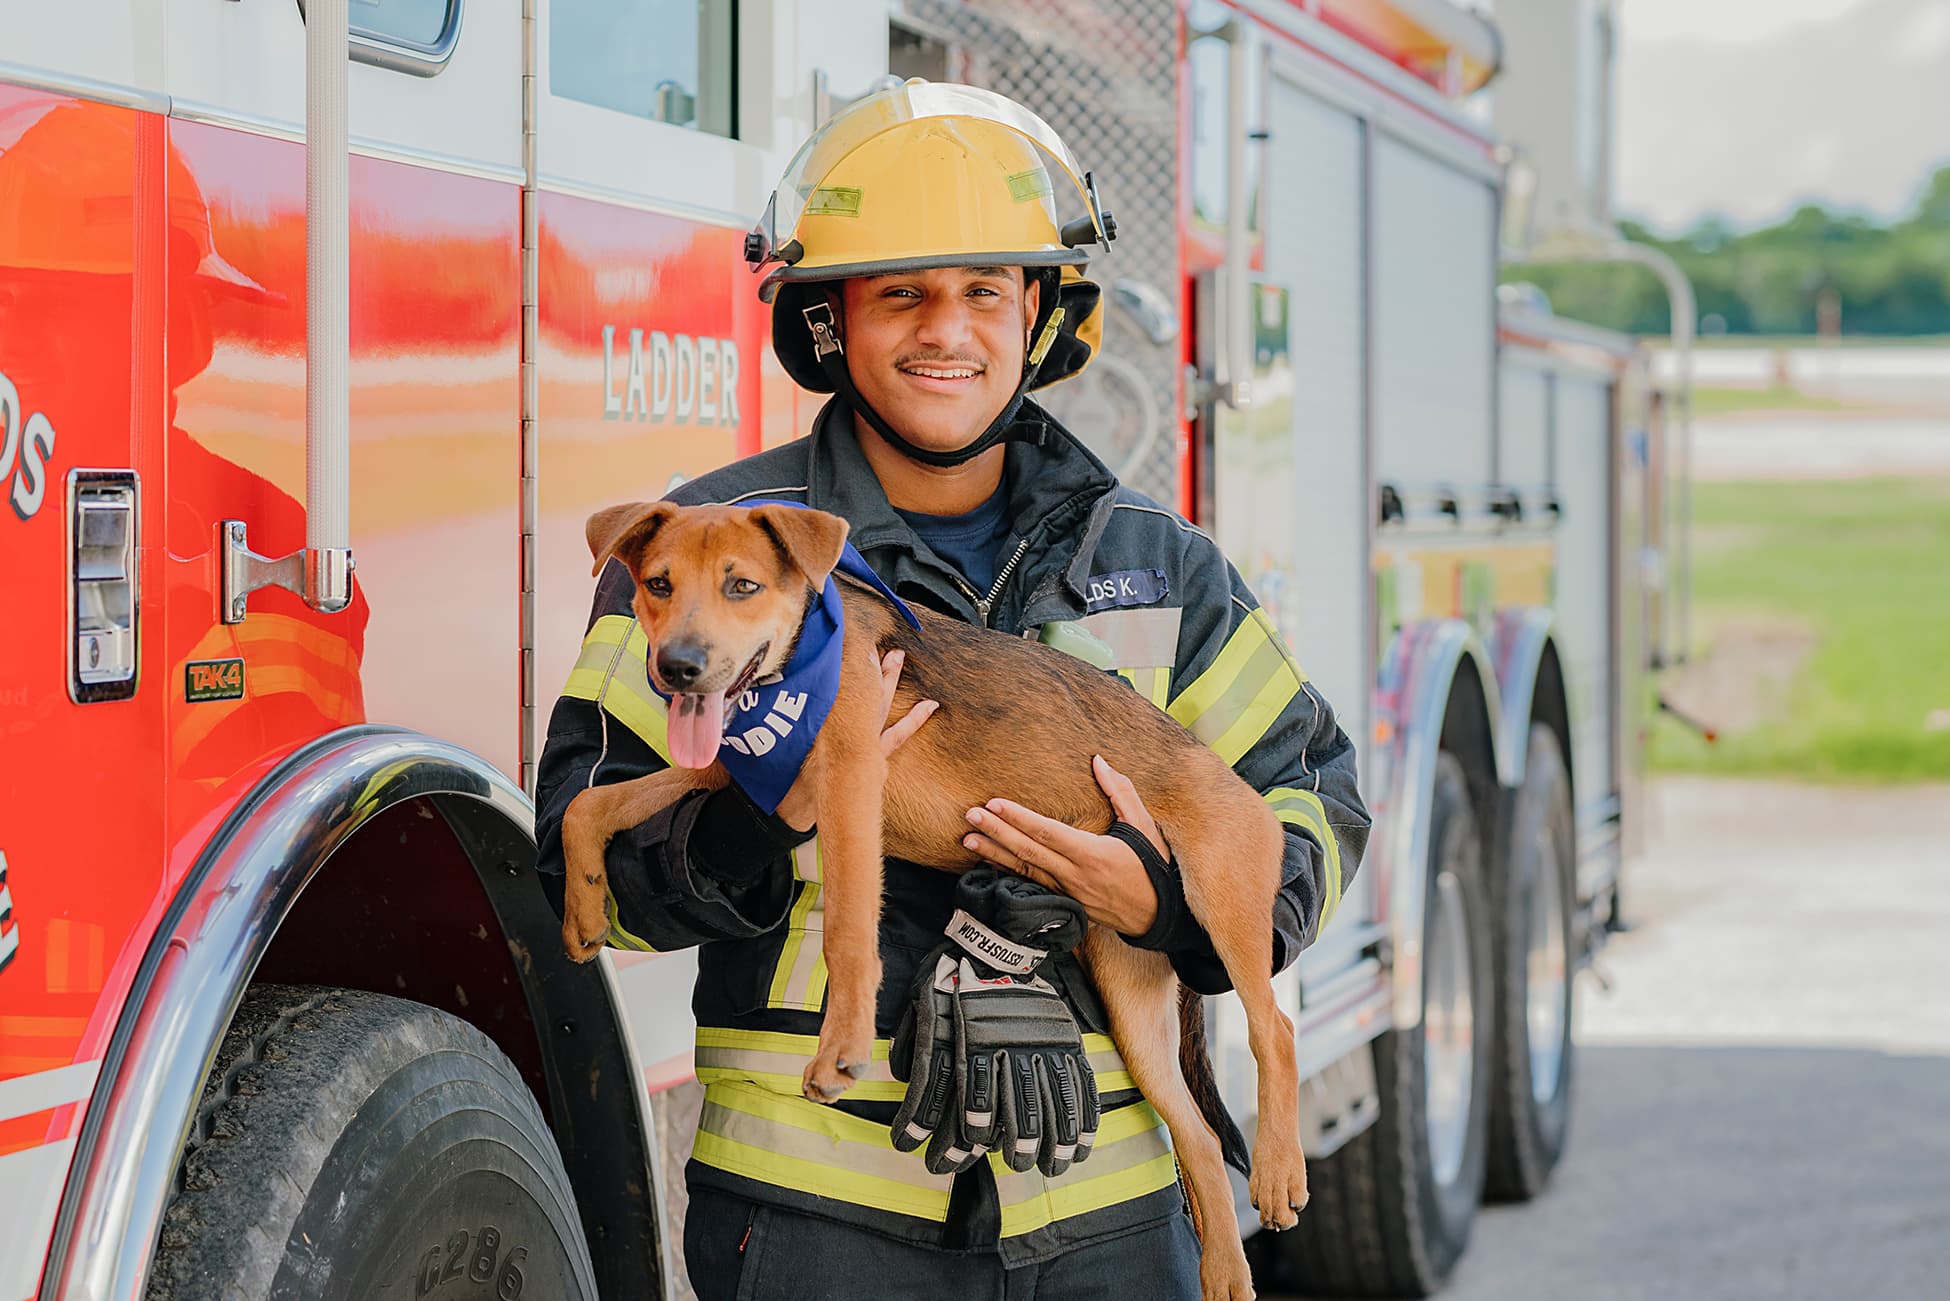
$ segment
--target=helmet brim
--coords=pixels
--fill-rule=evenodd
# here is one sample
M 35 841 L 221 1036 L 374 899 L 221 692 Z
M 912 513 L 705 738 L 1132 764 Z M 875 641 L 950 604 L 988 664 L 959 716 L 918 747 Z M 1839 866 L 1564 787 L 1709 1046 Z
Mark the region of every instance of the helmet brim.
M 1051 249 L 988 253 L 951 252 L 823 266 L 792 265 L 775 267 L 760 284 L 759 293 L 761 301 L 771 303 L 782 285 L 790 283 L 815 283 L 944 268 L 983 266 L 1054 267 L 1087 265 L 1088 253 L 1081 249 L 1057 248 Z

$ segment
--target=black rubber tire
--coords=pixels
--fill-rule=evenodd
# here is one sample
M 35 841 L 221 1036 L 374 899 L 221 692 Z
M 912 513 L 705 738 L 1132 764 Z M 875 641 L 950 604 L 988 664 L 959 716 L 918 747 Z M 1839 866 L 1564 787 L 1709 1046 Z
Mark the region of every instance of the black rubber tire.
M 1336 1297 L 1425 1297 L 1442 1285 L 1465 1250 L 1480 1197 L 1485 1167 L 1491 1039 L 1487 1016 L 1474 1016 L 1474 1080 L 1462 1161 L 1455 1179 L 1445 1188 L 1436 1185 L 1428 1140 L 1422 1027 L 1390 1030 L 1374 1043 L 1379 1115 L 1374 1124 L 1328 1158 L 1309 1161 L 1310 1200 L 1295 1230 L 1283 1234 L 1259 1233 L 1247 1244 L 1260 1291 Z M 1430 897 L 1443 870 L 1454 874 L 1461 891 L 1470 950 L 1473 1008 L 1488 1009 L 1492 991 L 1487 897 L 1481 835 L 1460 762 L 1443 752 L 1436 768 L 1427 869 Z M 1424 952 L 1433 911 L 1425 911 Z
M 1498 979 L 1486 1192 L 1492 1199 L 1510 1201 L 1530 1200 L 1542 1192 L 1566 1147 L 1575 1074 L 1572 987 L 1577 949 L 1573 923 L 1576 884 L 1574 827 L 1569 777 L 1555 731 L 1543 723 L 1532 723 L 1523 783 L 1513 805 L 1508 861 L 1494 883 L 1496 898 L 1492 909 L 1494 969 Z M 1545 870 L 1546 850 L 1554 851 L 1559 906 L 1555 911 L 1566 961 L 1560 977 L 1566 1012 L 1560 1029 L 1559 1066 L 1548 1102 L 1538 1103 L 1533 1085 L 1528 1005 L 1529 978 L 1527 943 L 1539 872 Z
M 552 1136 L 527 1086 L 500 1050 L 471 1025 L 424 1005 L 360 991 L 269 984 L 249 989 L 216 1055 L 179 1172 L 179 1186 L 167 1210 L 146 1296 L 152 1301 L 380 1301 L 518 1301 L 594 1301 L 598 1293 L 573 1194 Z

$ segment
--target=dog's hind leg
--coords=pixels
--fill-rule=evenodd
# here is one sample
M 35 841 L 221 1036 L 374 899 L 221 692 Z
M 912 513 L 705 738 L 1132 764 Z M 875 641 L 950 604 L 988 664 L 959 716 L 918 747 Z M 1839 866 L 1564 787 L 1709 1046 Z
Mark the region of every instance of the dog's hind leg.
M 703 770 L 671 768 L 628 781 L 588 787 L 574 798 L 564 814 L 561 831 L 566 871 L 562 934 L 566 953 L 574 962 L 587 963 L 599 953 L 609 932 L 606 851 L 616 832 L 639 825 L 693 789 L 719 789 L 728 783 L 728 773 L 716 763 Z
M 1293 1227 L 1308 1198 L 1305 1164 L 1298 1137 L 1298 1081 L 1292 1022 L 1279 1007 L 1271 984 L 1273 939 L 1270 922 L 1282 861 L 1284 837 L 1276 815 L 1254 795 L 1234 808 L 1215 810 L 1203 836 L 1168 832 L 1179 855 L 1188 904 L 1207 931 L 1244 1007 L 1258 1078 L 1258 1119 L 1250 1179 L 1251 1198 L 1263 1225 L 1275 1230 Z
M 1231 1190 L 1219 1139 L 1206 1122 L 1180 1070 L 1177 980 L 1165 955 L 1131 947 L 1101 925 L 1091 925 L 1081 953 L 1111 1022 L 1113 1037 L 1135 1083 L 1166 1124 L 1190 1192 L 1194 1221 L 1202 1240 L 1201 1285 L 1203 1301 L 1242 1301 L 1253 1296 L 1250 1272 L 1236 1228 Z

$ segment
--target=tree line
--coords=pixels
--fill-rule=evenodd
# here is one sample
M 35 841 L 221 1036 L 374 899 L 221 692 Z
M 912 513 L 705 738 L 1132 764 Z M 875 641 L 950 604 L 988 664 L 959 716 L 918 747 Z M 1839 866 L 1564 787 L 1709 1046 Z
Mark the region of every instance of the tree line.
M 1618 223 L 1626 238 L 1660 248 L 1675 259 L 1692 280 L 1697 296 L 1701 330 L 1710 334 L 1796 335 L 1837 332 L 1847 335 L 1950 334 L 1950 165 L 1935 171 L 1911 213 L 1888 225 L 1808 203 L 1777 224 L 1740 233 L 1721 218 L 1706 217 L 1675 238 L 1664 238 L 1629 218 Z M 1661 285 L 1649 271 L 1625 263 L 1525 263 L 1505 267 L 1504 280 L 1532 282 L 1544 290 L 1558 314 L 1626 332 L 1663 335 L 1669 330 L 1669 308 Z

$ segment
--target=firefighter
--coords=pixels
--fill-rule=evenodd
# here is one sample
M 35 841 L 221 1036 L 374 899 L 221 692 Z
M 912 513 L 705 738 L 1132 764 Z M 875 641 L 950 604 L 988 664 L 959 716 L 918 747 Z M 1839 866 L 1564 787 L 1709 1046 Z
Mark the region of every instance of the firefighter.
M 817 838 L 797 790 L 767 816 L 736 788 L 690 795 L 609 847 L 613 945 L 653 950 L 698 946 L 696 1069 L 706 1095 L 690 1166 L 684 1251 L 701 1297 L 839 1297 L 870 1287 L 889 1295 L 1197 1296 L 1198 1253 L 1163 1127 L 1117 1062 L 1100 1006 L 1069 949 L 1087 916 L 1168 957 L 1192 989 L 1223 993 L 1226 975 L 1186 904 L 1169 849 L 1128 781 L 1100 761 L 1096 776 L 1118 821 L 1109 835 L 1091 835 L 1012 803 L 970 810 L 969 845 L 992 865 L 957 877 L 894 860 L 886 864 L 878 1033 L 874 1068 L 832 1108 L 800 1096 L 801 1071 L 814 1050 L 824 987 Z M 806 437 L 683 484 L 670 497 L 687 505 L 783 498 L 844 516 L 866 561 L 902 599 L 1013 635 L 1032 634 L 1097 658 L 1216 749 L 1277 809 L 1287 831 L 1282 891 L 1270 920 L 1282 968 L 1316 937 L 1355 870 L 1368 830 L 1350 742 L 1213 541 L 1175 514 L 1129 489 L 1027 395 L 1084 368 L 1097 332 L 1098 289 L 1080 275 L 1088 247 L 1114 237 L 1091 182 L 1047 124 L 1004 97 L 970 87 L 909 82 L 851 105 L 803 145 L 748 244 L 783 368 L 805 389 L 832 394 Z M 542 872 L 560 899 L 562 813 L 579 790 L 663 767 L 663 703 L 648 686 L 629 575 L 615 562 L 602 573 L 582 654 L 551 717 L 537 783 Z M 1025 1085 L 1028 1118 L 1009 1133 L 969 1134 L 923 1104 L 930 1082 L 960 1098 L 977 1065 L 913 1049 L 945 1015 L 967 1014 L 968 1039 L 1022 1061 L 1088 1054 L 1101 1113 L 1092 1133 L 1092 1091 Z M 1036 977 L 1016 979 L 1000 1016 L 944 1007 L 931 977 L 940 964 L 982 959 L 943 936 L 958 908 L 1003 941 L 1041 945 Z M 925 704 L 889 729 L 886 746 L 925 723 Z M 1084 215 L 1061 223 L 1058 194 Z

